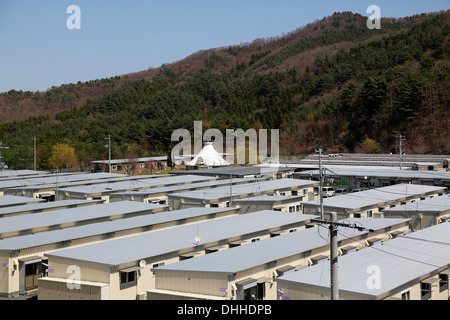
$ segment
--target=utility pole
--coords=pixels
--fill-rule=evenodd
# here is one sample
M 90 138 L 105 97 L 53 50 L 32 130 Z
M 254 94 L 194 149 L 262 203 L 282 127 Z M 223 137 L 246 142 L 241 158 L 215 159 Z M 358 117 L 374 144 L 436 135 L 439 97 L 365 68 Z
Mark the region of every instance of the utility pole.
M 230 171 L 230 196 L 229 207 L 232 207 L 232 174 Z
M 324 219 L 323 212 L 323 179 L 321 161 L 321 155 L 323 150 L 320 148 L 320 149 L 315 151 L 319 153 L 319 186 L 320 204 L 320 216 L 322 220 Z
M 34 169 L 35 171 L 37 167 L 36 164 L 36 136 L 34 136 Z
M 104 147 L 108 147 L 109 149 L 109 173 L 111 173 L 111 135 L 107 135 L 109 136 L 106 138 L 104 138 L 108 140 L 108 144 Z
M 338 226 L 357 229 L 360 231 L 365 231 L 374 232 L 374 229 L 367 229 L 363 227 L 359 226 L 355 224 L 343 223 L 337 222 L 337 212 L 331 212 L 331 221 L 320 219 L 311 219 L 312 222 L 316 222 L 322 224 L 328 224 L 330 233 L 330 267 L 331 289 L 331 300 L 339 300 L 338 272 L 338 236 L 337 238 L 338 230 Z
M 337 230 L 338 232 L 337 226 L 332 222 L 337 222 L 337 212 L 331 212 L 331 222 L 329 226 L 330 238 L 330 261 L 331 283 L 331 300 L 339 300 L 338 277 L 338 251 Z
M 55 201 L 58 201 L 59 192 L 58 183 L 58 177 L 59 169 L 57 165 L 56 167 L 56 188 L 55 197 Z
M 404 150 L 402 142 L 403 141 L 405 140 L 405 137 L 401 135 L 397 138 L 399 138 L 399 143 L 400 159 L 400 170 L 402 170 L 402 168 L 403 154 Z

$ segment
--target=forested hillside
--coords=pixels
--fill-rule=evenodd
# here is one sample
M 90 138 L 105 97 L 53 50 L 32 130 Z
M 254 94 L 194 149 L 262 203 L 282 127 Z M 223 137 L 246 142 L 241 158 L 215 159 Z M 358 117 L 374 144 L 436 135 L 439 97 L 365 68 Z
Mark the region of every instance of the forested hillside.
M 308 153 L 320 147 L 329 152 L 396 152 L 396 135 L 406 136 L 407 153 L 450 154 L 450 133 L 448 109 L 450 94 L 450 23 L 450 11 L 437 14 L 422 15 L 401 19 L 383 19 L 381 31 L 367 29 L 365 17 L 347 12 L 338 13 L 277 38 L 256 40 L 252 43 L 201 51 L 181 61 L 137 73 L 83 83 L 62 86 L 43 93 L 11 92 L 0 95 L 2 122 L 0 126 L 0 140 L 11 148 L 2 150 L 5 162 L 15 168 L 31 167 L 33 163 L 33 137 L 36 137 L 38 169 L 54 168 L 55 162 L 50 161 L 53 146 L 63 144 L 73 149 L 75 159 L 69 165 L 84 169 L 89 161 L 107 158 L 106 137 L 111 134 L 114 158 L 167 154 L 171 147 L 171 133 L 178 128 L 193 129 L 194 121 L 203 120 L 203 130 L 210 128 L 226 129 L 251 128 L 280 129 L 281 154 L 286 157 Z

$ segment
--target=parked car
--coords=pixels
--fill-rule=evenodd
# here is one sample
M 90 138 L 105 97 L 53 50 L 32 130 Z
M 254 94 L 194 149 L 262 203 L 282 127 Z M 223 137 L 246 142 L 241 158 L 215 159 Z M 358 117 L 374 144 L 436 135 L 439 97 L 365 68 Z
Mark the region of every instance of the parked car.
M 334 188 L 332 187 L 330 187 L 326 186 L 328 187 L 323 187 L 322 189 L 322 193 L 324 198 L 330 197 L 334 195 Z
M 334 193 L 335 197 L 337 195 L 347 194 L 348 193 L 348 189 L 346 188 L 340 188 L 334 191 Z

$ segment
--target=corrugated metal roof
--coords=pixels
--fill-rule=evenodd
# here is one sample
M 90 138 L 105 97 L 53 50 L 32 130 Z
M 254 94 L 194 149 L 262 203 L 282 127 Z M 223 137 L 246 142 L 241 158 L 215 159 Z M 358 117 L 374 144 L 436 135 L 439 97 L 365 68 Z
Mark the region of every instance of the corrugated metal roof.
M 346 255 L 339 257 L 339 290 L 354 293 L 366 295 L 375 298 L 381 296 L 398 287 L 436 270 L 449 265 L 450 261 L 450 223 L 447 222 L 389 240 L 382 245 L 377 245 Z M 329 272 L 322 272 L 323 265 L 316 265 L 278 278 L 279 283 L 285 281 L 311 286 L 320 287 L 327 291 L 330 287 L 330 277 Z M 368 278 L 372 275 L 368 268 L 372 266 L 379 268 L 381 278 L 380 288 L 374 288 L 367 285 Z
M 306 195 L 288 196 L 279 196 L 259 195 L 261 196 L 256 196 L 237 199 L 233 200 L 233 203 L 238 203 L 259 202 L 268 202 L 287 201 L 291 200 L 293 201 L 297 201 L 295 200 L 301 201 L 305 196 Z
M 274 180 L 264 181 L 234 186 L 231 191 L 233 195 L 242 195 L 260 192 L 264 192 L 280 190 L 290 188 L 306 187 L 306 186 L 319 184 L 319 182 L 310 180 L 290 179 L 276 179 Z M 220 187 L 215 189 L 185 192 L 180 195 L 167 195 L 170 197 L 180 197 L 194 199 L 207 200 L 218 199 L 230 196 L 230 187 Z
M 76 181 L 62 182 L 38 185 L 33 185 L 21 187 L 14 187 L 6 189 L 8 190 L 32 190 L 49 189 L 64 188 L 80 186 L 86 185 L 87 186 L 98 184 L 109 184 L 121 182 L 132 181 L 137 181 L 147 179 L 154 179 L 164 177 L 169 177 L 169 175 L 147 175 L 143 176 L 122 176 L 99 179 L 78 180 Z
M 6 214 L 12 214 L 29 211 L 44 210 L 52 209 L 61 207 L 65 207 L 81 205 L 85 205 L 99 203 L 103 202 L 103 200 L 61 200 L 63 201 L 45 202 L 38 203 L 23 205 L 25 206 L 17 206 L 4 208 L 0 208 L 0 217 Z
M 198 234 L 201 239 L 199 245 L 227 239 L 264 230 L 294 223 L 299 223 L 303 221 L 308 221 L 316 216 L 288 213 L 265 210 L 241 215 L 173 228 L 125 238 L 112 240 L 104 242 L 47 254 L 49 256 L 55 256 L 109 265 L 113 266 L 184 249 L 194 247 L 195 236 Z
M 111 164 L 118 164 L 131 163 L 135 163 L 151 161 L 165 161 L 167 160 L 167 156 L 159 156 L 155 157 L 145 157 L 141 158 L 123 159 L 113 159 L 111 160 Z M 94 160 L 96 161 L 91 161 L 91 163 L 98 164 L 109 164 L 109 160 Z
M 185 190 L 193 190 L 199 188 L 209 187 L 214 188 L 218 186 L 225 185 L 229 185 L 231 181 L 224 179 L 220 180 L 201 182 L 196 182 L 189 184 L 184 184 L 162 187 L 132 191 L 122 192 L 115 192 L 110 196 L 114 197 L 115 195 L 119 196 L 124 194 L 129 195 L 135 194 L 146 195 L 157 194 L 164 193 L 164 194 L 168 193 L 185 192 Z M 232 178 L 232 184 L 238 184 L 253 183 L 256 181 L 264 181 L 260 178 Z
M 382 210 L 384 212 L 390 212 L 409 211 L 432 212 L 441 212 L 446 210 L 450 210 L 450 194 L 446 194 L 448 195 L 444 195 L 436 197 L 414 202 L 416 203 L 411 203 Z
M 38 199 L 27 197 L 16 196 L 10 195 L 2 195 L 4 196 L 0 196 L 0 207 L 23 205 L 28 203 L 32 203 L 45 202 L 45 200 L 43 199 Z
M 187 175 L 183 176 L 175 176 L 163 177 L 155 179 L 147 179 L 132 181 L 118 182 L 99 184 L 89 186 L 71 187 L 62 189 L 61 192 L 78 193 L 87 194 L 108 193 L 127 190 L 132 189 L 141 189 L 161 187 L 167 185 L 174 185 L 186 183 L 190 183 L 211 180 L 216 178 L 211 177 L 207 177 L 191 175 Z
M 62 224 L 64 223 L 95 219 L 116 215 L 137 212 L 165 207 L 167 206 L 130 201 L 124 201 L 122 202 L 118 202 L 93 206 L 82 207 L 66 209 L 23 215 L 1 218 L 0 229 L 0 233 L 4 233 L 31 229 L 34 228 L 43 227 Z
M 182 261 L 166 265 L 162 267 L 158 267 L 158 270 L 166 270 L 227 273 L 234 273 L 294 255 L 298 254 L 324 246 L 329 246 L 329 231 L 325 228 L 314 227 L 263 240 L 242 246 L 225 250 L 198 257 L 195 259 Z M 358 219 L 345 219 L 345 223 L 356 223 L 367 228 L 377 230 L 409 221 L 409 219 L 382 219 L 360 218 Z M 339 228 L 338 241 L 359 235 L 369 233 L 366 231 L 359 231 L 355 229 Z
M 123 174 L 105 173 L 89 173 L 91 174 L 83 173 L 77 174 L 54 174 L 51 176 L 41 177 L 37 176 L 30 179 L 22 179 L 19 177 L 15 180 L 0 181 L 0 189 L 12 188 L 17 187 L 23 187 L 36 185 L 40 185 L 60 183 L 64 183 L 78 181 L 101 179 L 105 179 L 117 177 L 122 177 L 127 176 Z
M 213 176 L 215 175 L 228 176 L 231 174 L 233 176 L 239 176 L 262 175 L 272 175 L 277 173 L 281 171 L 290 171 L 291 169 L 284 167 L 279 167 L 259 165 L 257 166 L 227 166 L 215 168 L 204 169 L 183 171 L 179 172 L 174 172 L 174 174 L 182 175 L 185 174 L 189 174 L 208 175 Z
M 445 187 L 438 187 L 422 185 L 408 184 L 398 184 L 389 186 L 372 189 L 355 193 L 351 193 L 343 195 L 335 196 L 323 199 L 323 205 L 327 207 L 350 209 L 354 209 L 381 204 L 385 202 L 403 199 L 407 197 L 419 195 L 430 192 L 441 190 L 445 190 Z M 320 206 L 320 200 L 314 200 L 303 203 L 304 206 Z
M 44 171 L 26 170 L 0 170 L 0 177 L 13 177 L 17 176 L 36 175 L 44 174 L 48 173 Z
M 331 170 L 325 170 L 327 176 L 334 177 L 378 177 L 390 179 L 390 178 L 395 179 L 395 178 L 408 179 L 415 180 L 413 179 L 432 180 L 450 180 L 450 172 L 442 171 L 427 171 L 405 170 L 385 170 L 381 168 L 380 170 L 363 168 L 359 168 L 355 166 L 350 166 L 346 168 L 343 167 L 339 168 L 331 167 L 330 165 Z M 320 170 L 310 170 L 312 171 L 297 172 L 296 175 L 305 176 L 318 176 Z
M 9 238 L 0 241 L 0 250 L 17 250 L 70 240 L 78 239 L 113 232 L 147 226 L 151 226 L 167 222 L 190 218 L 233 210 L 233 208 L 189 208 L 184 209 L 140 216 L 106 222 L 100 222 L 76 227 L 21 236 Z

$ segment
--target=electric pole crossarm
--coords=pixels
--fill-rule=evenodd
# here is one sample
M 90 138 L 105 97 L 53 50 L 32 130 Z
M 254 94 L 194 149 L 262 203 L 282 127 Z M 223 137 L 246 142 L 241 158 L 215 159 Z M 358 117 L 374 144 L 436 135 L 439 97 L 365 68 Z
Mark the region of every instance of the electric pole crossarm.
M 327 224 L 331 225 L 344 227 L 357 229 L 357 230 L 361 231 L 365 231 L 374 232 L 374 230 L 373 229 L 369 229 L 359 226 L 355 224 L 342 223 L 334 221 L 325 220 L 319 219 L 311 219 L 311 222 L 314 222 L 322 224 Z

